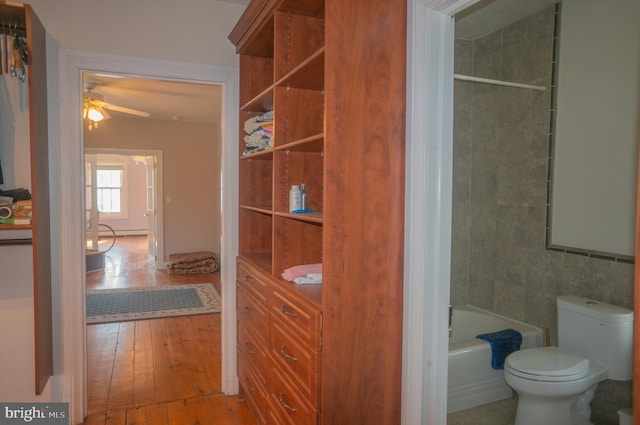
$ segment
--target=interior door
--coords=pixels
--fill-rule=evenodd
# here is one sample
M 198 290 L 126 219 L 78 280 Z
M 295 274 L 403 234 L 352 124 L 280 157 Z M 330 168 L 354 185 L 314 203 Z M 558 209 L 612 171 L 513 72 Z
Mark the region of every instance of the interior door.
M 146 202 L 147 206 L 146 210 L 148 237 L 148 253 L 150 261 L 153 263 L 155 268 L 158 268 L 157 243 L 157 213 L 155 192 L 156 170 L 156 160 L 155 156 L 148 156 L 146 162 Z
M 98 250 L 98 239 L 97 224 L 99 219 L 97 205 L 97 188 L 95 184 L 96 180 L 97 166 L 97 155 L 93 154 L 85 154 L 85 228 L 85 249 Z

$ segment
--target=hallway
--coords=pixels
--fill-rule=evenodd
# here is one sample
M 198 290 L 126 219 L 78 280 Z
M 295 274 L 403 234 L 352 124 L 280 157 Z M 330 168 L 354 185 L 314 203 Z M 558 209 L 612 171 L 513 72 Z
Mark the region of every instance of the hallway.
M 87 325 L 88 415 L 84 425 L 138 425 L 189 424 L 250 425 L 255 424 L 243 400 L 236 396 L 226 396 L 220 392 L 221 381 L 220 314 L 211 314 L 94 325 Z M 154 270 L 147 259 L 146 236 L 119 237 L 113 249 L 106 254 L 104 271 L 87 272 L 86 284 L 88 289 L 173 285 L 192 283 L 213 283 L 220 289 L 220 273 L 176 276 L 169 275 L 163 270 Z

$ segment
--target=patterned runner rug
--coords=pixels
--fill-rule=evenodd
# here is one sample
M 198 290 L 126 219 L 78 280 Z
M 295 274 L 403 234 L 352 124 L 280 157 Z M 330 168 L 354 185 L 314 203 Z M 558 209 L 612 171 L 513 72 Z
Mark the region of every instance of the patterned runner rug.
M 138 320 L 191 315 L 217 313 L 221 311 L 220 295 L 213 284 L 190 284 L 141 288 L 123 288 L 87 290 L 86 296 L 87 318 L 87 324 L 92 324 Z

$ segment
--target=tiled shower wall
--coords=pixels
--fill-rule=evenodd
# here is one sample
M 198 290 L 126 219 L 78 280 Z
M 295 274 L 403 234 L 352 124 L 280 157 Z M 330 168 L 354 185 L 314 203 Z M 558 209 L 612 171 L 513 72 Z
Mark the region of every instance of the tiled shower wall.
M 459 81 L 455 81 L 453 207 L 451 298 L 452 304 L 471 304 L 551 330 L 551 344 L 557 344 L 556 297 L 565 294 L 579 295 L 631 308 L 633 293 L 633 265 L 554 251 L 545 250 L 545 238 L 552 71 L 555 8 L 551 7 L 519 22 L 473 41 L 455 40 L 455 73 L 547 86 L 545 92 Z M 631 405 L 631 384 L 608 382 L 602 383 L 592 404 L 594 422 L 601 424 L 617 423 L 616 409 Z

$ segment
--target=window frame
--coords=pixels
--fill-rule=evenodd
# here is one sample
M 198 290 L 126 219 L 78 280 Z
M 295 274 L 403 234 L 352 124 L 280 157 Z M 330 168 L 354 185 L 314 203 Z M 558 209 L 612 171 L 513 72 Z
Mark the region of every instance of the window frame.
M 120 189 L 120 212 L 107 212 L 99 210 L 99 215 L 100 219 L 128 219 L 128 159 L 129 158 L 109 155 L 97 155 L 96 160 L 96 202 L 99 198 L 98 193 L 103 189 L 108 189 L 108 187 L 102 187 L 98 186 L 98 175 L 101 170 L 120 170 L 122 174 Z

